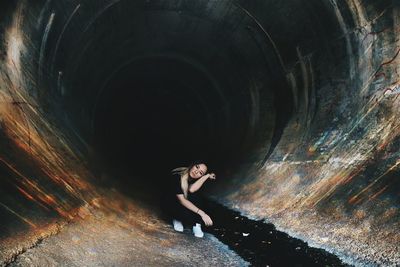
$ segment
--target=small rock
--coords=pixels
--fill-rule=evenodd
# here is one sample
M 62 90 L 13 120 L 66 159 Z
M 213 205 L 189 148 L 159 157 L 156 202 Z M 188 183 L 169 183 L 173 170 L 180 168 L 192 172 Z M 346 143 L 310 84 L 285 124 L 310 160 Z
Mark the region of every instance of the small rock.
M 92 248 L 89 248 L 88 250 L 88 254 L 91 255 L 96 255 L 97 253 L 96 249 Z
M 80 238 L 76 236 L 74 236 L 73 235 L 72 240 L 74 243 L 78 243 L 80 240 Z

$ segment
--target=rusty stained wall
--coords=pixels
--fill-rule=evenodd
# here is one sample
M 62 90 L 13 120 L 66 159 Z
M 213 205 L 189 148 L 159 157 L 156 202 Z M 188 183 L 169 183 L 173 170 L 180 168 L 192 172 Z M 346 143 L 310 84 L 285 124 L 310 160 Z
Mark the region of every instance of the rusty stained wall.
M 343 31 L 343 39 L 349 56 L 341 69 L 349 69 L 345 74 L 334 71 L 316 81 L 311 74 L 320 72 L 323 55 L 317 51 L 308 55 L 299 56 L 301 78 L 296 81 L 292 73 L 288 75 L 293 85 L 306 84 L 310 87 L 318 86 L 316 110 L 311 114 L 300 107 L 286 129 L 277 147 L 261 169 L 241 173 L 236 176 L 229 194 L 215 197 L 227 205 L 255 218 L 263 218 L 275 224 L 279 228 L 303 239 L 314 245 L 337 253 L 348 262 L 358 264 L 376 264 L 391 265 L 400 264 L 400 215 L 399 211 L 400 165 L 400 82 L 399 78 L 400 48 L 399 34 L 400 28 L 400 10 L 395 0 L 391 5 L 376 9 L 371 1 L 345 1 L 352 13 L 350 19 L 354 26 L 350 27 L 337 5 L 339 1 L 330 1 Z
M 9 25 L 4 32 L 4 51 L 0 68 L 0 172 L 2 184 L 0 205 L 2 222 L 1 227 L 0 250 L 0 262 L 5 262 L 36 241 L 57 231 L 59 225 L 75 216 L 78 207 L 97 198 L 98 194 L 89 182 L 93 177 L 86 167 L 79 150 L 68 137 L 68 131 L 60 129 L 56 125 L 40 106 L 34 93 L 30 93 L 38 88 L 32 53 L 33 49 L 29 36 L 25 34 L 23 26 L 24 16 L 24 5 L 19 5 Z
M 280 228 L 309 242 L 337 253 L 349 262 L 361 264 L 398 264 L 400 256 L 399 247 L 399 164 L 399 81 L 398 72 L 400 44 L 398 39 L 399 31 L 399 9 L 394 0 L 390 6 L 369 1 L 346 0 L 338 1 L 324 1 L 335 14 L 343 32 L 340 40 L 331 44 L 340 59 L 337 66 L 325 66 L 326 60 L 323 49 L 304 53 L 301 46 L 296 49 L 298 61 L 287 73 L 288 82 L 299 95 L 294 116 L 286 128 L 276 149 L 261 169 L 236 175 L 231 181 L 228 193 L 219 192 L 215 198 L 251 217 L 264 218 L 274 223 Z M 10 236 L 16 233 L 35 232 L 48 222 L 48 218 L 71 217 L 74 207 L 95 199 L 97 195 L 88 181 L 92 175 L 82 165 L 82 156 L 76 146 L 79 142 L 70 139 L 69 129 L 57 128 L 49 116 L 45 115 L 36 100 L 44 97 L 41 78 L 48 34 L 55 22 L 53 12 L 48 17 L 24 18 L 24 6 L 20 5 L 6 33 L 5 52 L 0 78 L 2 152 L 1 157 L 2 170 L 12 189 L 4 195 L 1 204 L 4 212 L 15 219 L 17 227 L 2 231 Z M 45 25 L 41 36 L 36 39 L 24 32 L 23 19 Z M 0 252 L 20 243 L 14 239 L 2 239 Z M 344 5 L 350 9 L 350 14 L 345 13 Z M 31 58 L 37 58 L 38 62 L 30 62 Z M 73 16 L 79 5 L 68 16 Z M 39 72 L 34 68 L 34 64 L 39 66 Z M 28 53 L 37 53 L 33 57 Z

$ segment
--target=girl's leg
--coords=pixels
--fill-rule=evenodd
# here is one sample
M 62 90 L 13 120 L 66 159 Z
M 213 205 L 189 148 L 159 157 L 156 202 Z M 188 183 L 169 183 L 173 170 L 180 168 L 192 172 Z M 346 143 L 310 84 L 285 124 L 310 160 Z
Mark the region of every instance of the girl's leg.
M 177 219 L 183 222 L 183 224 L 191 227 L 197 223 L 201 223 L 202 220 L 200 216 L 192 211 L 181 205 L 180 206 L 182 207 L 177 207 L 176 212 L 175 210 L 175 215 Z
M 201 217 L 201 216 L 190 210 L 185 207 L 176 201 L 173 205 L 169 207 L 169 211 L 170 211 L 173 218 L 183 222 L 183 224 L 191 227 L 197 223 L 199 223 L 203 226 L 206 226 L 205 225 Z M 188 199 L 195 205 L 202 210 L 208 214 L 208 209 L 203 197 L 199 194 L 193 193 L 195 194 L 190 194 L 188 195 Z
M 191 202 L 193 203 L 201 209 L 208 214 L 209 210 L 210 210 L 206 200 L 202 194 L 199 193 L 189 194 L 189 200 L 193 201 Z
M 197 193 L 192 193 L 194 194 L 189 194 L 188 199 L 195 205 L 206 213 L 208 214 L 208 209 L 205 201 L 203 196 L 201 194 Z M 194 214 L 196 215 L 198 219 L 197 219 L 196 223 L 200 223 L 203 226 L 205 226 L 205 224 L 201 218 L 200 215 Z

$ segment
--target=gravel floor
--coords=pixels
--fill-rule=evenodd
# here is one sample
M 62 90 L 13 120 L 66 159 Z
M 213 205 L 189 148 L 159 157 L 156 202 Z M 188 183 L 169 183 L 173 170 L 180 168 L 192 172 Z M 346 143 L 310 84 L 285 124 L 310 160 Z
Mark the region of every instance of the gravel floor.
M 183 233 L 176 233 L 170 225 L 161 220 L 149 210 L 142 208 L 124 200 L 118 201 L 114 199 L 102 199 L 96 201 L 96 208 L 90 206 L 83 208 L 77 217 L 73 220 L 58 233 L 43 240 L 17 257 L 9 266 L 248 266 L 249 264 L 210 234 L 206 233 L 204 238 L 196 238 L 187 230 Z

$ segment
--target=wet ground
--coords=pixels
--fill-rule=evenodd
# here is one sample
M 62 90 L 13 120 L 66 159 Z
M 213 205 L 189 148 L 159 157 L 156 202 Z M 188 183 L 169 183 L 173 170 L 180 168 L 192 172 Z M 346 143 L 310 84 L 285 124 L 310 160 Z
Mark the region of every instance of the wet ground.
M 321 266 L 325 267 L 350 266 L 344 263 L 336 256 L 322 249 L 309 247 L 308 244 L 283 232 L 276 230 L 273 224 L 269 224 L 262 221 L 254 221 L 242 216 L 237 212 L 229 209 L 209 199 L 202 198 L 206 205 L 208 213 L 212 218 L 214 225 L 210 227 L 203 228 L 204 231 L 209 233 L 225 244 L 253 266 L 273 267 L 277 266 L 304 267 Z M 152 210 L 166 223 L 172 228 L 170 220 L 159 209 L 159 200 L 155 200 L 151 195 L 144 193 L 147 192 L 146 187 L 140 189 L 136 183 L 135 198 L 140 199 L 152 206 Z M 125 184 L 118 189 L 127 194 L 132 193 L 133 184 L 129 186 Z M 186 227 L 184 233 L 186 235 L 192 236 L 190 227 Z
M 262 221 L 254 221 L 242 216 L 237 212 L 228 209 L 217 203 L 212 201 L 208 202 L 209 210 L 209 214 L 213 216 L 214 225 L 204 230 L 213 234 L 221 241 L 227 245 L 253 266 L 268 266 L 272 267 L 277 266 L 305 267 L 314 266 L 351 266 L 345 264 L 336 256 L 324 250 L 310 247 L 304 242 L 298 239 L 291 237 L 285 233 L 276 230 L 274 225 L 265 223 Z
M 72 220 L 57 233 L 41 240 L 21 253 L 15 256 L 6 266 L 250 266 L 325 266 L 346 266 L 335 256 L 323 250 L 309 247 L 303 241 L 293 238 L 282 232 L 275 230 L 274 226 L 263 222 L 250 220 L 236 212 L 214 202 L 208 202 L 208 210 L 214 222 L 213 226 L 204 229 L 206 233 L 204 238 L 197 238 L 193 236 L 190 228 L 186 228 L 183 234 L 175 232 L 170 223 L 163 220 L 158 214 L 154 206 L 136 202 L 116 194 L 95 200 L 94 204 L 82 208 L 77 217 Z

